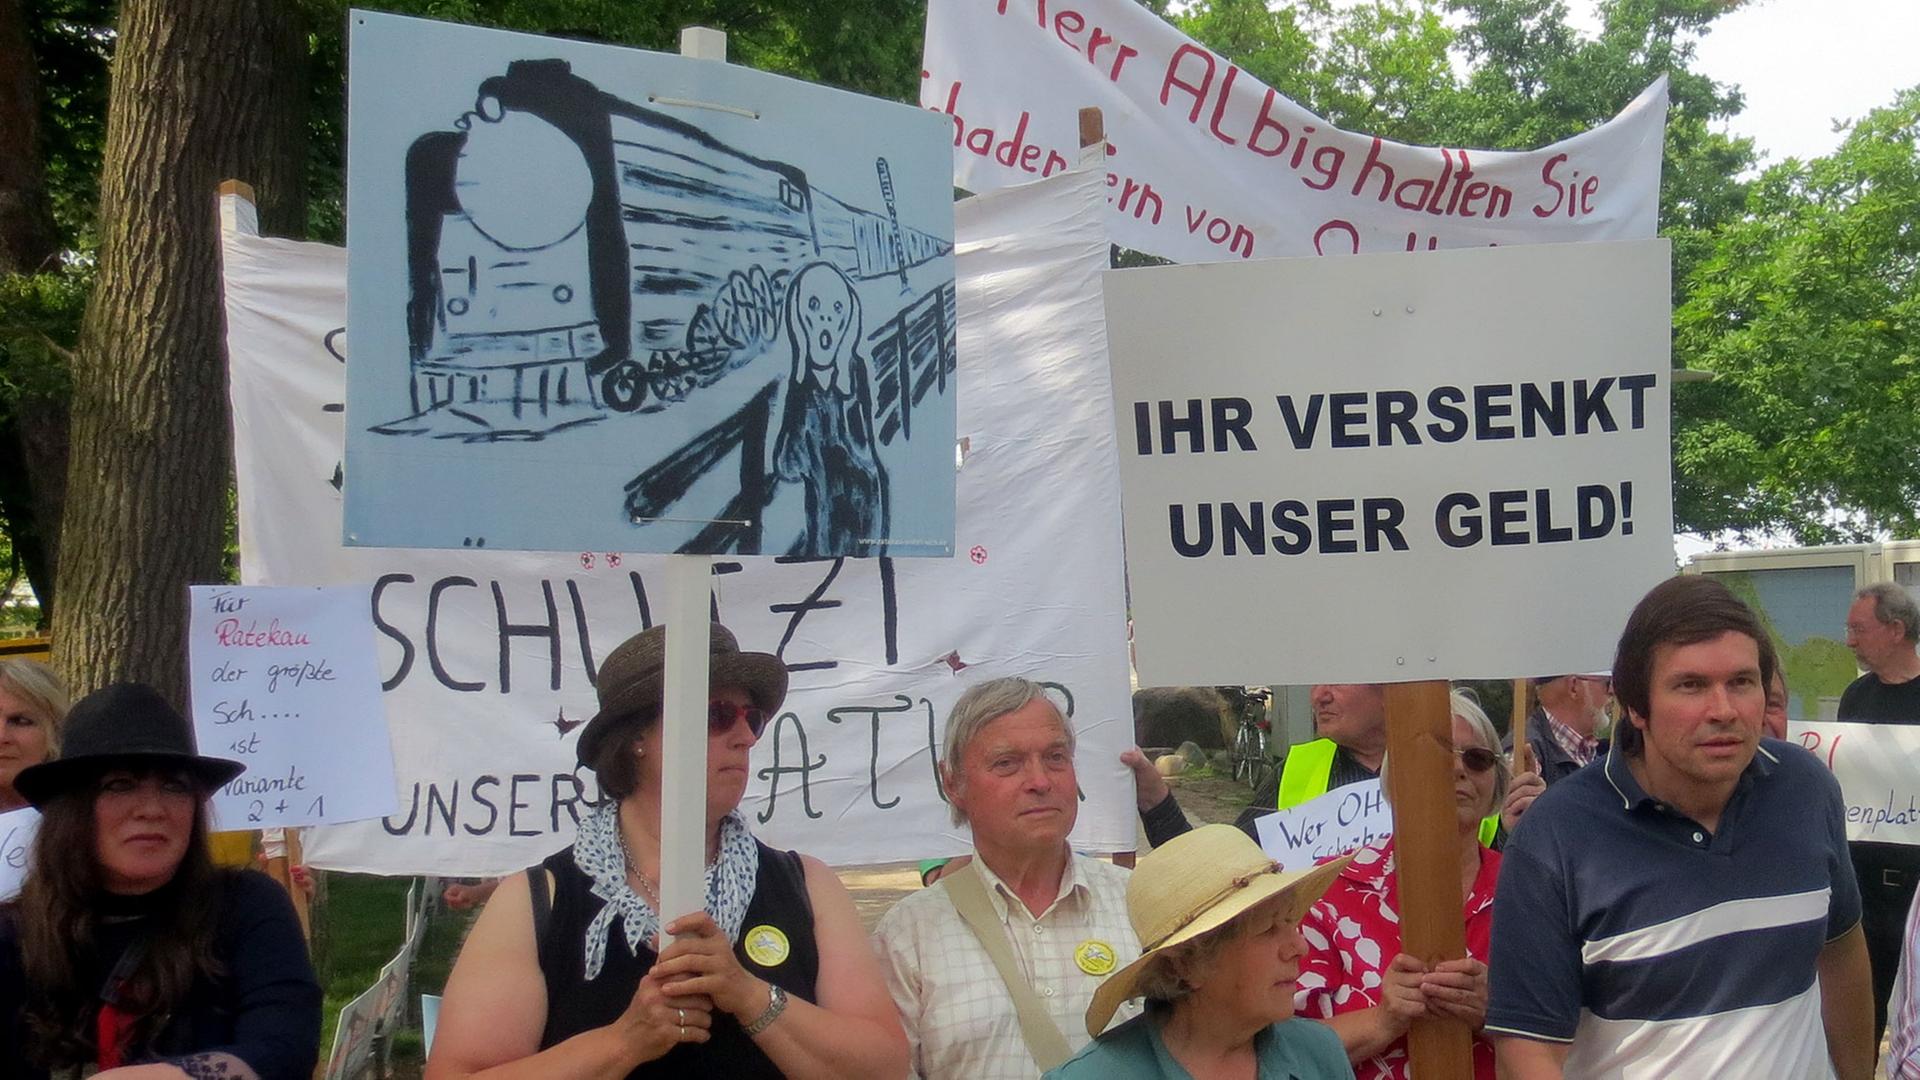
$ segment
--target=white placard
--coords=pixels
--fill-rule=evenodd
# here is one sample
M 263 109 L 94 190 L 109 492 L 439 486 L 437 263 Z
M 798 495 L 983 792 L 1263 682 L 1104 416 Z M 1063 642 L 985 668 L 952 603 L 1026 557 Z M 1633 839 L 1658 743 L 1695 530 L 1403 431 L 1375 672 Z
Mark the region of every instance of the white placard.
M 1839 780 L 1845 805 L 1848 840 L 1920 846 L 1920 728 L 1908 725 L 1796 721 L 1789 724 L 1789 737 L 1813 753 Z
M 950 116 L 957 185 L 981 192 L 1065 170 L 1076 159 L 1078 106 L 1100 107 L 1108 148 L 1108 224 L 1117 243 L 1186 263 L 1318 254 L 1407 252 L 1480 245 L 1636 239 L 1655 235 L 1667 96 L 1664 76 L 1649 86 L 1610 122 L 1541 149 L 1519 152 L 1405 145 L 1335 128 L 1192 40 L 1135 0 L 932 0 L 928 13 L 920 97 L 922 106 Z
M 1014 673 L 1058 684 L 1070 696 L 1084 800 L 1072 841 L 1079 851 L 1132 850 L 1137 827 L 1131 774 L 1117 759 L 1132 740 L 1114 425 L 1098 285 L 1108 257 L 1102 177 L 1079 171 L 965 201 L 956 206 L 960 437 L 955 560 L 714 560 L 717 611 L 747 649 L 779 653 L 793 672 L 788 702 L 756 746 L 743 810 L 759 838 L 843 865 L 957 854 L 972 846 L 966 830 L 952 826 L 932 764 L 952 701 L 977 680 Z M 400 789 L 400 809 L 387 819 L 312 830 L 303 853 L 315 867 L 392 874 L 500 875 L 528 866 L 567 843 L 592 791 L 591 775 L 575 768 L 574 739 L 596 706 L 590 673 L 621 640 L 659 618 L 662 559 L 596 551 L 560 556 L 507 552 L 346 549 L 339 544 L 346 263 L 340 248 L 245 236 L 244 213 L 230 209 L 224 254 L 243 580 L 252 583 L 359 582 L 375 617 Z
M 955 355 L 952 170 L 941 119 L 913 107 L 710 60 L 357 10 L 349 14 L 347 199 L 354 351 L 370 361 L 349 370 L 345 519 L 349 544 L 396 547 L 943 558 L 953 555 Z
M 1605 668 L 1620 626 L 1643 591 L 1672 573 L 1669 452 L 1668 246 L 1657 240 L 1606 244 L 1560 244 L 1331 260 L 1291 259 L 1109 272 L 1105 285 L 1117 410 L 1137 666 L 1142 685 L 1356 682 L 1492 677 Z M 1532 619 L 1541 598 L 1575 589 L 1583 602 L 1580 619 Z
M 190 679 L 196 735 L 202 753 L 244 762 L 248 770 L 215 792 L 211 800 L 216 829 L 246 829 L 343 823 L 390 815 L 397 807 L 392 754 L 380 688 L 374 631 L 364 587 L 193 586 L 191 590 Z
M 29 865 L 33 844 L 40 822 L 40 813 L 31 806 L 0 814 L 0 900 L 9 899 L 18 893 L 24 881 Z
M 1306 869 L 1325 859 L 1382 841 L 1393 831 L 1392 811 L 1377 778 L 1341 787 L 1309 801 L 1256 818 L 1255 823 L 1261 846 L 1284 870 Z

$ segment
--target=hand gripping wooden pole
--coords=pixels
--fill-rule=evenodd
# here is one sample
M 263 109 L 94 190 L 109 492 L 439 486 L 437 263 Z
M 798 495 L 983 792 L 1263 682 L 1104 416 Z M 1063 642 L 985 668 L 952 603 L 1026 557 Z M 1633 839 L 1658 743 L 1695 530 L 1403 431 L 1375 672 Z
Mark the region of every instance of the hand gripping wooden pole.
M 1429 965 L 1466 956 L 1457 815 L 1453 795 L 1453 757 L 1448 684 L 1441 680 L 1389 685 L 1386 691 L 1390 798 L 1394 812 L 1395 842 L 1403 951 Z M 1414 1021 L 1408 1035 L 1411 1072 L 1423 1080 L 1472 1080 L 1471 1033 L 1463 1020 L 1429 1017 Z

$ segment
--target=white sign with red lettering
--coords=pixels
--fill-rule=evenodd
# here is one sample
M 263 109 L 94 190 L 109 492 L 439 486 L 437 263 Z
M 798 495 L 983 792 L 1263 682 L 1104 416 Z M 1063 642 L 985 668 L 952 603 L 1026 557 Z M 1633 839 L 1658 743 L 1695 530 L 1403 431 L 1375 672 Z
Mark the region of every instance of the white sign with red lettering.
M 1536 151 L 1508 152 L 1401 144 L 1335 128 L 1181 33 L 1135 0 L 931 0 L 925 42 L 920 104 L 951 116 L 957 185 L 980 192 L 1062 171 L 1077 157 L 1077 108 L 1095 105 L 1103 110 L 1108 148 L 1109 229 L 1116 243 L 1185 263 L 1335 253 L 1376 253 L 1501 244 L 1633 239 L 1655 236 L 1667 93 L 1664 78 L 1650 86 L 1606 124 Z
M 1920 845 L 1920 727 L 1909 725 L 1794 721 L 1789 724 L 1789 738 L 1809 750 L 1834 773 L 1841 786 L 1849 841 Z
M 364 587 L 193 586 L 190 590 L 189 675 L 196 737 L 201 754 L 245 763 L 247 770 L 212 793 L 215 828 L 230 830 L 343 823 L 382 817 L 397 810 L 394 765 L 377 661 L 374 626 Z

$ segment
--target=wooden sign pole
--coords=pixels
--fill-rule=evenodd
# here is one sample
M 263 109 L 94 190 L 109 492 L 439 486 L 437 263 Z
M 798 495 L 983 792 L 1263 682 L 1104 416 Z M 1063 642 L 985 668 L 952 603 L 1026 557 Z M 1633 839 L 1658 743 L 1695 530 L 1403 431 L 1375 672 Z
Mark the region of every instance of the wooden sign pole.
M 1396 855 L 1403 951 L 1429 964 L 1465 957 L 1464 904 L 1460 880 L 1458 820 L 1453 797 L 1453 756 L 1448 685 L 1441 680 L 1389 685 L 1386 690 L 1390 797 L 1394 811 Z M 1414 1021 L 1408 1036 L 1412 1073 L 1424 1080 L 1472 1080 L 1471 1032 L 1462 1020 L 1429 1017 Z
M 1530 714 L 1529 692 L 1532 679 L 1518 678 L 1513 680 L 1511 723 L 1510 727 L 1513 751 L 1512 762 L 1514 772 L 1531 771 L 1531 752 L 1528 740 L 1528 725 Z
M 1104 163 L 1105 155 L 1104 118 L 1099 107 L 1087 107 L 1078 111 L 1079 144 L 1081 164 Z
M 706 811 L 711 592 L 711 559 L 706 556 L 678 555 L 667 557 L 663 611 L 666 627 L 662 730 L 660 855 L 659 886 L 663 925 L 682 915 L 704 910 L 706 895 Z M 726 34 L 703 27 L 687 27 L 681 33 L 681 55 L 724 63 L 726 55 Z

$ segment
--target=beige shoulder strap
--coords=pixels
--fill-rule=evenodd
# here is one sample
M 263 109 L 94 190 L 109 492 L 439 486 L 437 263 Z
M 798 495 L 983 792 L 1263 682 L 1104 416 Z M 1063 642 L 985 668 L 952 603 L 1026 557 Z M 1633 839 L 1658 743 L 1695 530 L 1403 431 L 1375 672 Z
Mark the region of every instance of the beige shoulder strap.
M 1066 1039 L 1047 1012 L 1030 984 L 1019 972 L 1002 924 L 996 916 L 977 857 L 966 866 L 940 880 L 956 910 L 986 952 L 1010 993 L 1029 1052 L 1043 1073 L 1065 1062 L 1072 1055 Z

